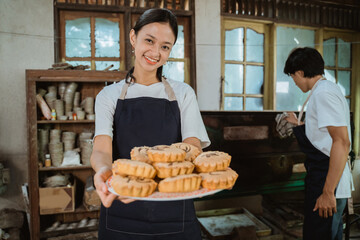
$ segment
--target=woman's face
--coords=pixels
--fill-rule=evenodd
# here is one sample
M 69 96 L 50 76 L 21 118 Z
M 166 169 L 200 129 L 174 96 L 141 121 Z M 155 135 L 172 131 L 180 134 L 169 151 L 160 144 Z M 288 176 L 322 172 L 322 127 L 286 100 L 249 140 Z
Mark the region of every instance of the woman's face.
M 139 67 L 147 71 L 155 71 L 161 66 L 165 64 L 168 58 L 175 40 L 174 34 L 169 24 L 167 23 L 151 23 L 144 26 L 140 29 L 136 35 L 134 30 L 131 30 L 130 35 L 130 39 L 132 46 L 135 50 L 135 68 Z

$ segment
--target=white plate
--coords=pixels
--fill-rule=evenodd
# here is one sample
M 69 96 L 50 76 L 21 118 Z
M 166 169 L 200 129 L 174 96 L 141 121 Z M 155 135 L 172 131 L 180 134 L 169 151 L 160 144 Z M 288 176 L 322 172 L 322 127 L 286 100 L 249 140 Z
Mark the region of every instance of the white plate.
M 123 197 L 132 199 L 148 201 L 167 201 L 182 200 L 198 198 L 214 194 L 223 190 L 225 189 L 210 190 L 205 188 L 199 188 L 201 189 L 192 192 L 178 193 L 164 193 L 156 191 L 154 193 L 147 197 L 137 197 L 123 196 Z M 117 194 L 111 186 L 111 182 L 112 178 L 111 176 L 106 182 L 109 191 L 114 194 L 119 196 L 121 195 Z

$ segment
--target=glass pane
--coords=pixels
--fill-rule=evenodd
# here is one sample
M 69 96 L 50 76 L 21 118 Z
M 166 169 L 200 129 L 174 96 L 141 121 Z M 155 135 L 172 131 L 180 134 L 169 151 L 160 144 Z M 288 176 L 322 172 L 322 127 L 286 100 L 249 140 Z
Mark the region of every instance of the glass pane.
M 246 106 L 245 105 L 246 110 L 251 111 L 262 111 L 263 109 L 263 98 L 251 98 L 247 97 L 246 100 L 245 104 Z
M 120 42 L 119 23 L 100 18 L 96 18 L 95 21 L 95 57 L 120 57 Z
M 177 40 L 174 46 L 173 47 L 171 52 L 169 58 L 184 58 L 184 51 L 185 53 L 184 46 L 184 26 L 180 25 L 178 25 L 178 33 Z
M 348 68 L 351 67 L 351 43 L 343 41 L 343 40 L 339 38 L 338 41 L 338 67 Z
M 100 71 L 105 69 L 111 65 L 112 65 L 114 66 L 107 70 L 119 70 L 120 68 L 120 62 L 118 61 L 97 61 L 95 62 L 96 70 L 100 70 Z
M 277 49 L 276 53 L 277 63 L 276 69 L 277 73 L 276 86 L 276 110 L 281 111 L 288 111 L 290 110 L 295 111 L 299 111 L 301 107 L 307 96 L 307 94 L 305 94 L 296 86 L 291 78 L 283 73 L 285 63 L 288 56 L 293 49 L 297 47 L 315 47 L 315 31 L 306 29 L 297 28 L 281 27 L 277 27 Z
M 90 18 L 81 18 L 74 20 L 66 20 L 65 24 L 66 48 L 66 57 L 91 57 L 91 48 L 90 25 Z
M 331 38 L 323 42 L 323 54 L 325 65 L 325 66 L 334 67 L 335 65 L 335 48 L 336 50 L 335 43 L 335 38 Z
M 243 98 L 241 97 L 225 97 L 224 108 L 224 110 L 233 111 L 243 110 Z
M 87 65 L 89 66 L 89 68 L 85 70 L 92 70 L 90 69 L 91 65 L 91 62 L 89 61 L 65 61 L 68 63 L 72 65 L 72 66 Z
M 167 78 L 178 81 L 183 82 L 185 81 L 184 66 L 184 62 L 176 62 L 168 61 L 166 65 L 163 66 L 163 75 Z
M 226 30 L 225 33 L 225 60 L 230 60 L 243 61 L 244 59 L 244 51 L 243 47 L 244 39 L 244 29 L 242 28 L 238 28 L 236 29 L 230 30 Z
M 264 74 L 264 67 L 260 66 L 253 66 L 247 65 L 246 68 L 246 94 L 263 94 L 262 88 L 263 84 Z
M 336 81 L 335 70 L 331 70 L 325 69 L 325 78 L 330 81 L 334 83 L 336 83 Z
M 246 61 L 263 63 L 264 61 L 264 34 L 258 33 L 254 31 L 251 29 L 247 29 L 246 46 Z
M 344 95 L 345 96 L 351 95 L 350 94 L 350 86 L 351 86 L 350 82 L 351 76 L 351 72 L 349 71 L 338 71 L 338 84 L 341 90 Z
M 235 93 L 242 94 L 243 92 L 243 65 L 237 64 L 225 64 L 225 93 Z

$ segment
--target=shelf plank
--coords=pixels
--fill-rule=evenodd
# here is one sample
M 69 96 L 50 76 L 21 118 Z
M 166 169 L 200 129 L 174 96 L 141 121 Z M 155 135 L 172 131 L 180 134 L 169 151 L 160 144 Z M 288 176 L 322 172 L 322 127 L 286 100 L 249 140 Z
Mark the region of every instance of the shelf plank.
M 95 120 L 37 120 L 37 123 L 40 124 L 65 124 L 82 123 L 95 123 Z
M 54 171 L 71 170 L 88 170 L 93 168 L 91 166 L 83 165 L 81 166 L 72 166 L 56 167 L 43 167 L 39 168 L 39 171 Z

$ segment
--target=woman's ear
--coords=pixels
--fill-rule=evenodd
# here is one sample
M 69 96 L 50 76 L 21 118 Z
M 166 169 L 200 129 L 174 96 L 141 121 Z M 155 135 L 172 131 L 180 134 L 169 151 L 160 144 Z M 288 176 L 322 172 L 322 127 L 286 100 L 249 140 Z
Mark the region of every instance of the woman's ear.
M 135 30 L 133 29 L 131 29 L 129 34 L 130 42 L 133 48 L 135 48 L 135 46 L 134 46 L 136 42 L 136 37 Z

